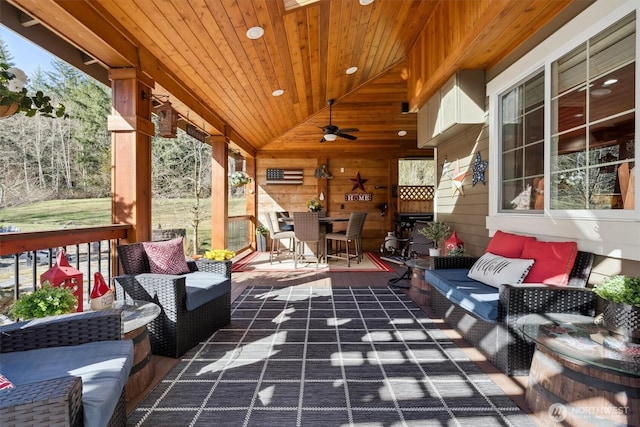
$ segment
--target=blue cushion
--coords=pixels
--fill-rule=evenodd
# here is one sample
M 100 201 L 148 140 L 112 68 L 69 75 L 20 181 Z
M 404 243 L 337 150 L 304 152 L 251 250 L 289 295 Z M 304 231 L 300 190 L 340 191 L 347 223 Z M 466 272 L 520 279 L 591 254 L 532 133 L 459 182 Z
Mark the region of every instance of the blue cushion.
M 450 301 L 488 322 L 497 322 L 499 291 L 495 288 L 467 277 L 468 269 L 462 269 L 453 269 L 425 270 L 425 276 L 426 282 L 430 284 Z
M 231 291 L 231 280 L 222 274 L 200 271 L 196 271 L 186 275 L 186 309 L 190 311 L 198 307 Z
M 16 386 L 40 381 L 68 376 L 82 377 L 82 396 L 84 425 L 102 427 L 107 425 L 113 413 L 127 381 L 133 362 L 133 343 L 129 340 L 113 340 L 88 343 L 76 346 L 56 347 L 8 353 L 2 353 L 0 369 Z

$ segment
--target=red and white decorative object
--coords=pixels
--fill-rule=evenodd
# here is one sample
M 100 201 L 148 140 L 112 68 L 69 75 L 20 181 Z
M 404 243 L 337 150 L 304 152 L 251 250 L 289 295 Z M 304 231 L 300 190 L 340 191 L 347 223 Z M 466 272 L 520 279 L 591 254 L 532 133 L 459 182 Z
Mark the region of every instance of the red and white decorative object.
M 453 251 L 457 251 L 465 249 L 464 248 L 464 243 L 457 235 L 455 231 L 453 231 L 451 235 L 445 242 L 445 252 L 448 254 Z
M 93 310 L 100 310 L 110 308 L 112 307 L 114 300 L 114 293 L 112 289 L 107 285 L 101 273 L 97 271 L 94 275 L 94 286 L 91 293 L 90 298 L 90 308 Z
M 65 251 L 61 248 L 58 250 L 56 264 L 40 276 L 40 281 L 43 286 L 48 283 L 55 287 L 65 287 L 71 289 L 78 302 L 77 308 L 77 312 L 83 312 L 83 273 L 79 270 L 71 266 L 67 260 Z
M 15 388 L 14 384 L 3 375 L 0 374 L 0 390 L 7 389 L 11 389 Z

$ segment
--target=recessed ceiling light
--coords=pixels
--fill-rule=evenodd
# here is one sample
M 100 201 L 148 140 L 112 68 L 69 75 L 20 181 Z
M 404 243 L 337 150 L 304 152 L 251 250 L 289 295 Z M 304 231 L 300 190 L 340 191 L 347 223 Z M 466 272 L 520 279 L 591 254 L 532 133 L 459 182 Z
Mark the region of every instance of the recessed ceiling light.
M 262 27 L 254 26 L 256 27 L 252 27 L 247 30 L 246 35 L 248 38 L 253 40 L 261 38 L 264 34 L 264 30 Z
M 359 0 L 359 3 L 363 6 L 369 5 L 369 4 L 373 3 L 374 0 Z
M 272 96 L 277 97 L 283 95 L 284 91 L 285 90 L 279 89 L 272 91 Z
M 616 83 L 619 81 L 616 79 L 607 79 L 603 84 L 603 86 L 608 86 Z
M 346 74 L 348 74 L 350 75 L 355 73 L 358 69 L 358 67 L 356 66 L 352 66 L 354 67 L 351 67 L 346 70 Z
M 407 135 L 407 131 L 403 130 L 401 130 L 397 132 L 398 136 L 403 137 Z
M 593 90 L 590 92 L 592 96 L 598 97 L 610 94 L 612 90 L 604 88 L 599 88 L 601 89 L 597 89 Z

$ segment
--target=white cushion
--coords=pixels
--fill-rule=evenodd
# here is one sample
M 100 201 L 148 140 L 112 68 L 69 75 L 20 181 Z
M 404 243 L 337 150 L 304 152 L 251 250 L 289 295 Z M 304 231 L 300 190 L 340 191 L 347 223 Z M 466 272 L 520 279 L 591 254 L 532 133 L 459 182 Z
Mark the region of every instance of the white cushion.
M 491 286 L 496 287 L 502 284 L 521 284 L 534 264 L 534 259 L 529 259 L 507 258 L 487 252 L 478 259 L 471 268 L 467 275 L 470 278 Z

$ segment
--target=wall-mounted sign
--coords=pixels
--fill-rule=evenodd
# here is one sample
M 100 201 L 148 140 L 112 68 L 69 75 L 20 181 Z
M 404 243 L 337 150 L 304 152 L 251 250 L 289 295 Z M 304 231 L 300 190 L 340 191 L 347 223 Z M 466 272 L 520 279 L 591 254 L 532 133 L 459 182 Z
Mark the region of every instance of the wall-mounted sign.
M 188 123 L 186 125 L 186 133 L 195 139 L 203 143 L 205 143 L 206 137 L 207 139 L 208 134 L 202 131 L 196 127 Z
M 372 193 L 346 193 L 345 196 L 345 201 L 372 201 Z

